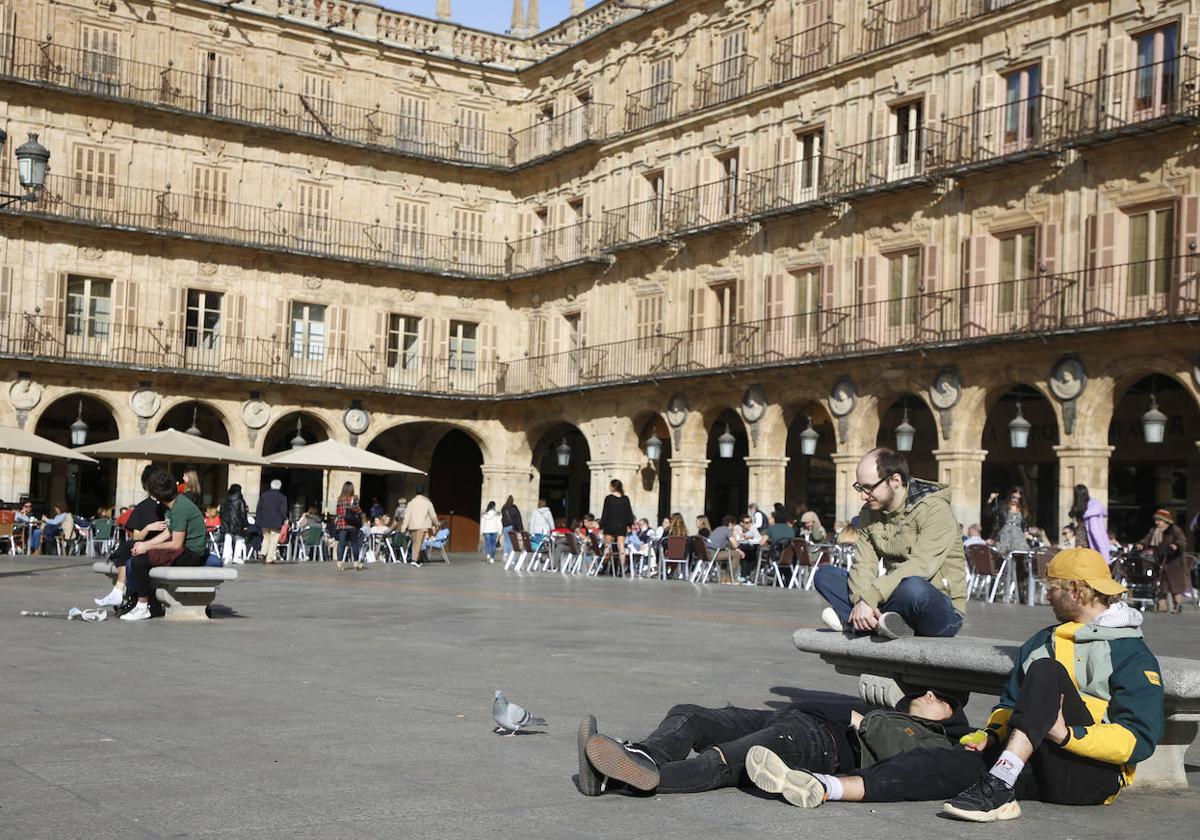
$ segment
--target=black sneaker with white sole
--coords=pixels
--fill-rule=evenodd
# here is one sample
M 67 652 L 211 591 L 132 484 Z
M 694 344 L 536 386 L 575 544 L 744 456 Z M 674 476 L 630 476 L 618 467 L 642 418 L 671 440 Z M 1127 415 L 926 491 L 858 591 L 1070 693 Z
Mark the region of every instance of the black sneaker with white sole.
M 1021 816 L 1021 810 L 1013 789 L 1004 784 L 1000 779 L 990 773 L 985 772 L 974 784 L 952 799 L 944 803 L 943 812 L 952 817 L 963 820 L 977 822 L 989 822 L 1015 819 Z
M 887 639 L 898 639 L 915 635 L 914 629 L 897 613 L 888 611 L 881 614 L 875 630 L 875 634 Z
M 596 734 L 587 739 L 586 756 L 595 770 L 601 775 L 624 783 L 638 790 L 651 791 L 659 787 L 660 775 L 657 765 L 648 753 L 630 744 L 604 735 Z
M 604 779 L 592 766 L 586 755 L 587 742 L 596 734 L 597 728 L 596 719 L 589 715 L 580 722 L 577 738 L 579 790 L 586 796 L 598 796 L 604 792 Z

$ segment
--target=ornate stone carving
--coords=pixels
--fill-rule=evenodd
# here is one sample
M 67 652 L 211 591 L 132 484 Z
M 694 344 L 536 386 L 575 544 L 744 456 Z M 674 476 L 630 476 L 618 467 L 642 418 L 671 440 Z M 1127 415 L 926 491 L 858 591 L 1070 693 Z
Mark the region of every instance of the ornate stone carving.
M 105 253 L 103 249 L 93 246 L 79 246 L 79 257 L 84 260 L 93 261 L 98 261 L 102 259 Z
M 332 59 L 333 53 L 332 49 L 327 45 L 321 44 L 315 44 L 312 51 L 314 56 L 324 61 L 329 61 Z
M 765 392 L 761 385 L 756 384 L 749 387 L 743 395 L 740 408 L 743 417 L 750 427 L 752 441 L 757 447 L 759 434 L 759 422 L 766 413 L 767 401 Z
M 676 394 L 669 401 L 666 414 L 667 421 L 673 432 L 674 445 L 677 450 L 682 444 L 682 429 L 689 412 L 689 403 L 685 394 Z
M 9 392 L 10 403 L 19 411 L 27 411 L 33 409 L 40 403 L 43 392 L 42 386 L 30 379 L 22 378 L 16 380 L 10 385 Z
M 1078 357 L 1068 355 L 1061 358 L 1053 368 L 1048 382 L 1051 393 L 1062 405 L 1064 429 L 1067 434 L 1072 434 L 1077 414 L 1077 399 L 1086 388 L 1086 371 L 1082 362 Z
M 407 302 L 410 302 L 414 300 L 416 296 L 416 291 L 410 288 L 400 289 L 400 295 L 401 299 Z
M 216 274 L 218 269 L 216 264 L 208 261 L 199 263 L 198 270 L 201 275 L 208 276 L 210 277 Z
M 837 422 L 839 442 L 845 443 L 848 435 L 849 415 L 857 404 L 857 396 L 854 384 L 849 378 L 843 378 L 836 383 L 831 390 L 828 402 L 830 410 Z
M 305 288 L 312 290 L 317 290 L 321 288 L 323 284 L 323 277 L 309 275 L 305 277 L 303 281 Z
M 365 410 L 358 407 L 353 407 L 346 410 L 343 415 L 343 422 L 348 432 L 355 436 L 363 434 L 368 428 L 370 424 L 370 414 Z
M 458 298 L 458 306 L 462 309 L 469 309 L 473 307 L 475 303 L 475 299 L 463 296 Z
M 263 428 L 270 419 L 270 406 L 264 401 L 260 399 L 252 399 L 244 403 L 241 410 L 241 417 L 243 422 L 249 429 L 256 430 Z
M 136 415 L 144 420 L 148 419 L 157 414 L 161 406 L 162 398 L 159 393 L 149 388 L 139 388 L 130 395 L 129 402 L 132 409 Z
M 228 23 L 221 20 L 210 19 L 207 25 L 210 32 L 221 37 L 228 37 L 231 31 Z
M 929 393 L 931 403 L 939 410 L 941 422 L 943 440 L 949 440 L 952 429 L 952 410 L 959 400 L 962 393 L 961 379 L 957 371 L 951 367 L 939 372 L 932 383 Z

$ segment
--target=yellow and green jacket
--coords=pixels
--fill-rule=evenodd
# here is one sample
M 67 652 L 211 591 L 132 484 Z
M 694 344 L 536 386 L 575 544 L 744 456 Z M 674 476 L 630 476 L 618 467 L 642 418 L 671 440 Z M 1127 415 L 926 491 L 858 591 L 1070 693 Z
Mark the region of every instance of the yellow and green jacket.
M 1158 661 L 1150 651 L 1135 620 L 1120 626 L 1068 622 L 1041 630 L 1021 647 L 1016 665 L 1010 675 L 1004 692 L 988 720 L 987 729 L 996 734 L 1002 744 L 1007 739 L 1009 721 L 1018 696 L 1021 677 L 1034 661 L 1051 657 L 1061 663 L 1070 675 L 1096 724 L 1069 727 L 1069 737 L 1063 748 L 1074 754 L 1120 767 L 1126 785 L 1133 779 L 1134 765 L 1152 755 L 1163 734 L 1165 722 L 1162 680 Z M 1104 617 L 1136 612 L 1121 603 L 1111 607 Z

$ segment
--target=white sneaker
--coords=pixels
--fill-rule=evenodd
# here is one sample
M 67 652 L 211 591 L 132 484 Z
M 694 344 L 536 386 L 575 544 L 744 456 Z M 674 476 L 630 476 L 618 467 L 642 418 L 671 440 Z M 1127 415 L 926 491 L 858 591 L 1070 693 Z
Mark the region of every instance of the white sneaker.
M 831 607 L 826 607 L 821 614 L 821 620 L 828 628 L 836 632 L 844 632 L 844 627 L 835 610 Z
M 137 621 L 151 618 L 150 609 L 147 602 L 138 602 L 131 610 L 120 616 L 120 620 L 125 621 Z
M 107 595 L 102 598 L 93 599 L 95 604 L 99 607 L 115 607 L 120 605 L 124 596 L 124 591 L 115 587 Z

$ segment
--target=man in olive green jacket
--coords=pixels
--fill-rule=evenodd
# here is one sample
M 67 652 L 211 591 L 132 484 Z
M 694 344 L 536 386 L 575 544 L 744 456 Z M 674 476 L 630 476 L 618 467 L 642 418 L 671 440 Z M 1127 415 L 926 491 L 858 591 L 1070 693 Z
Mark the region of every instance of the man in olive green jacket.
M 877 449 L 867 453 L 858 464 L 854 488 L 864 500 L 853 566 L 850 572 L 829 565 L 818 568 L 813 587 L 832 605 L 821 614 L 826 625 L 837 630 L 850 629 L 894 639 L 915 634 L 927 636 L 954 636 L 961 627 L 966 604 L 966 575 L 962 545 L 947 486 L 910 477 L 906 459 L 889 449 Z M 885 574 L 877 574 L 881 559 Z

